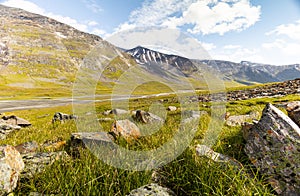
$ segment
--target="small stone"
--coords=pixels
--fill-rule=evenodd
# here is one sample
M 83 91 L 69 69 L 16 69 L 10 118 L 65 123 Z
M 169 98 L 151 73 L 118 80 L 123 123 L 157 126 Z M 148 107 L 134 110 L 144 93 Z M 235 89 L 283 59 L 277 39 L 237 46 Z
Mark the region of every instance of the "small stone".
M 171 111 L 172 112 L 177 110 L 177 107 L 173 106 L 168 106 L 168 111 Z
M 110 122 L 115 120 L 111 118 L 110 118 L 99 118 L 98 121 L 101 122 Z
M 127 196 L 175 196 L 175 193 L 171 190 L 167 188 L 165 188 L 157 184 L 153 183 L 146 185 L 139 188 L 131 191 Z

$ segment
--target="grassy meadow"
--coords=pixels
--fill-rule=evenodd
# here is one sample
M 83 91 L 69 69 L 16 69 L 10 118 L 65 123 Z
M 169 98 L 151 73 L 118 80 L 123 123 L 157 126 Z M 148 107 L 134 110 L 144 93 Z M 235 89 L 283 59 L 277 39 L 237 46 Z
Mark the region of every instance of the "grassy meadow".
M 244 166 L 242 170 L 228 164 L 216 163 L 204 157 L 200 157 L 196 156 L 195 145 L 201 143 L 210 121 L 210 108 L 208 104 L 199 103 L 200 110 L 209 112 L 201 116 L 198 128 L 190 147 L 185 150 L 180 156 L 170 163 L 156 170 L 156 172 L 163 176 L 167 180 L 162 180 L 160 184 L 171 189 L 178 195 L 271 195 L 275 193 L 268 184 L 265 176 L 261 176 L 251 165 L 249 160 L 243 151 L 245 142 L 242 136 L 241 127 L 229 127 L 224 125 L 218 139 L 213 147 L 214 151 L 230 156 L 241 162 Z M 21 179 L 15 193 L 17 195 L 27 195 L 33 192 L 37 192 L 45 194 L 80 195 L 126 195 L 132 190 L 146 184 L 151 183 L 151 176 L 154 171 L 129 171 L 115 168 L 102 162 L 86 149 L 80 149 L 80 156 L 57 161 L 52 165 L 47 167 L 45 171 L 29 179 Z M 55 112 L 72 113 L 72 105 L 60 107 L 11 112 L 5 113 L 6 115 L 13 114 L 26 119 L 32 123 L 32 127 L 24 128 L 9 135 L 6 140 L 0 141 L 0 145 L 6 144 L 15 145 L 30 141 L 36 141 L 41 145 L 45 142 L 49 141 L 64 140 L 69 141 L 71 132 L 82 132 L 86 130 L 78 130 L 74 121 L 53 125 L 50 120 Z M 174 136 L 180 121 L 182 111 L 180 109 L 174 112 L 168 112 L 165 124 L 157 133 L 123 145 L 127 148 L 138 150 L 157 148 Z M 296 95 L 291 95 L 278 98 L 260 98 L 242 101 L 234 101 L 226 103 L 226 108 L 232 115 L 237 114 L 246 114 L 252 111 L 257 111 L 261 113 L 266 103 L 277 103 L 295 100 L 299 100 L 300 97 Z M 139 109 L 148 110 L 152 103 L 157 102 L 157 98 L 149 99 L 135 99 L 131 100 L 129 105 L 131 110 Z M 97 116 L 103 118 L 102 112 L 110 109 L 110 103 L 101 102 L 95 105 Z M 170 105 L 180 106 L 173 97 L 164 97 L 162 104 L 166 107 Z M 101 124 L 104 130 L 109 131 L 112 122 L 103 122 Z M 69 146 L 67 145 L 59 150 L 65 150 L 71 154 Z M 42 147 L 39 151 L 46 151 Z

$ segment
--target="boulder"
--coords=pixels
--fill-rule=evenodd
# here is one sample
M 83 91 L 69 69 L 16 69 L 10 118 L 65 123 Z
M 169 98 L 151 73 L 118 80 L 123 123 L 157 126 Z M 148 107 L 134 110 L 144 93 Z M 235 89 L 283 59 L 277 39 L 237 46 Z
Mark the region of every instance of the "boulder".
M 3 195 L 12 192 L 17 186 L 17 184 L 20 174 L 24 168 L 24 163 L 20 154 L 14 147 L 10 146 L 0 146 L 0 195 Z
M 138 139 L 141 135 L 139 128 L 132 122 L 126 119 L 127 120 L 118 120 L 113 123 L 111 128 L 111 132 L 110 132 L 115 138 L 119 137 L 123 137 L 126 141 L 130 141 Z
M 112 145 L 113 143 L 113 137 L 107 133 L 105 132 L 80 132 L 76 133 L 72 133 L 71 136 L 71 143 L 70 143 L 72 148 L 75 149 L 79 147 L 81 147 L 86 148 L 85 143 L 89 143 L 100 144 Z
M 170 111 L 176 111 L 177 109 L 177 107 L 173 106 L 168 106 L 167 110 Z
M 22 118 L 18 117 L 14 115 L 10 115 L 12 116 L 4 116 L 2 117 L 2 121 L 3 121 L 7 124 L 15 126 L 26 127 L 31 126 L 31 123 L 28 121 Z
M 288 115 L 299 127 L 300 125 L 300 101 L 295 101 L 297 102 L 292 102 L 287 104 L 286 109 L 288 113 Z
M 163 123 L 164 121 L 163 119 L 156 115 L 149 112 L 146 112 L 141 110 L 137 110 L 135 113 L 134 119 L 139 122 L 146 123 L 146 124 L 149 123 Z
M 61 159 L 65 159 L 68 158 L 68 154 L 66 152 L 62 151 L 58 152 L 40 153 L 36 153 L 26 154 L 22 157 L 25 164 L 25 167 L 23 172 L 21 173 L 22 177 L 26 178 L 30 178 L 34 176 L 35 174 L 43 172 L 46 166 L 48 166 L 52 164 L 56 161 Z
M 153 183 L 146 185 L 139 188 L 131 191 L 127 196 L 161 196 L 175 196 L 175 193 L 171 190 L 167 188 L 161 187 L 160 185 Z
M 242 115 L 230 116 L 226 116 L 227 114 L 225 115 L 226 119 L 226 125 L 231 126 L 240 126 L 247 121 L 252 121 L 257 118 L 259 117 L 259 113 L 257 112 L 251 112 L 250 114 Z
M 245 152 L 248 156 L 251 162 L 257 167 L 263 176 L 268 176 L 270 183 L 277 193 L 288 195 L 300 193 L 300 129 L 290 118 L 277 108 L 271 104 L 267 104 L 263 111 L 261 119 L 251 127 L 246 139 Z

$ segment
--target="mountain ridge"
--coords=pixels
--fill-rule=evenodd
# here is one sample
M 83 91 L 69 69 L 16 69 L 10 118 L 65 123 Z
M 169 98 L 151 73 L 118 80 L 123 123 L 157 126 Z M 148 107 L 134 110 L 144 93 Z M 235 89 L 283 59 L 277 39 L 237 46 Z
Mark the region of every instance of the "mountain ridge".
M 190 59 L 181 56 L 169 54 L 165 54 L 158 51 L 146 48 L 141 46 L 136 47 L 125 51 L 129 54 L 135 59 L 138 64 L 149 64 L 152 62 L 168 63 L 172 66 L 177 68 L 185 73 L 185 75 L 190 75 L 194 71 L 198 70 L 196 65 L 202 64 L 203 69 L 203 64 L 208 66 L 217 70 L 223 74 L 223 79 L 229 79 L 237 81 L 246 81 L 262 83 L 275 82 L 279 82 L 299 78 L 300 76 L 300 64 L 282 65 L 272 65 L 259 63 L 255 63 L 247 61 L 242 61 L 239 63 L 221 60 L 204 60 Z

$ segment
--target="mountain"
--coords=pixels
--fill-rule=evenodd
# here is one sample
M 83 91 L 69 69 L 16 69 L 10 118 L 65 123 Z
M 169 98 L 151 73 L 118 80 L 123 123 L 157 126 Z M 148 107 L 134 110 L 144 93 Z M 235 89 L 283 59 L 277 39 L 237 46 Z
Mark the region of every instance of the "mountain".
M 181 71 L 185 76 L 189 76 L 189 75 L 197 70 L 197 69 L 191 60 L 187 58 L 175 55 L 171 55 L 162 53 L 139 46 L 138 47 L 125 51 L 132 56 L 136 61 L 139 65 L 146 65 L 144 67 L 150 70 L 153 68 L 153 64 L 157 64 L 160 66 L 167 66 L 169 70 L 173 68 L 175 68 Z
M 139 81 L 141 85 L 143 82 L 153 80 L 168 84 L 172 83 L 184 89 L 184 80 L 188 80 L 196 87 L 200 89 L 206 84 L 203 75 L 207 74 L 212 68 L 218 70 L 223 74 L 224 81 L 235 81 L 233 85 L 238 85 L 238 83 L 248 84 L 281 81 L 300 77 L 300 65 L 277 66 L 258 64 L 247 62 L 236 63 L 225 61 L 215 61 L 190 59 L 176 55 L 166 54 L 153 50 L 139 46 L 129 50 L 123 50 L 112 45 L 98 36 L 82 32 L 72 27 L 47 17 L 25 11 L 20 9 L 7 7 L 0 4 L 0 89 L 6 89 L 4 94 L 13 96 L 17 93 L 21 95 L 33 93 L 27 89 L 34 89 L 34 93 L 48 96 L 59 95 L 67 96 L 65 92 L 71 94 L 73 85 L 80 67 L 87 68 L 91 71 L 85 79 L 99 80 L 96 87 L 106 92 L 111 92 L 115 84 L 122 84 L 126 89 L 126 80 L 119 80 L 120 77 L 133 79 L 132 83 Z M 154 84 L 149 87 L 153 89 L 159 84 Z M 133 71 L 126 75 L 127 70 Z M 196 70 L 201 69 L 200 75 Z M 103 65 L 100 68 L 96 65 Z
M 162 64 L 168 64 L 170 67 L 175 68 L 180 71 L 186 76 L 193 75 L 193 72 L 198 71 L 197 66 L 200 70 L 204 70 L 208 67 L 212 68 L 216 70 L 223 75 L 223 80 L 234 80 L 240 83 L 248 84 L 257 83 L 263 83 L 284 81 L 293 79 L 300 78 L 300 64 L 279 66 L 263 64 L 254 63 L 246 61 L 242 61 L 241 63 L 236 63 L 228 61 L 216 60 L 200 60 L 190 59 L 174 55 L 166 54 L 156 51 L 139 46 L 138 47 L 125 51 L 129 54 L 135 59 L 138 64 L 143 66 L 150 70 L 153 64 L 157 63 Z
M 69 88 L 72 84 L 75 78 L 78 69 L 84 58 L 95 46 L 104 44 L 117 50 L 114 46 L 105 41 L 98 36 L 82 32 L 72 27 L 47 17 L 25 11 L 20 9 L 7 7 L 0 4 L 0 72 L 1 70 L 0 84 L 18 88 L 20 87 L 31 88 L 44 88 L 42 87 L 55 88 L 64 87 Z

